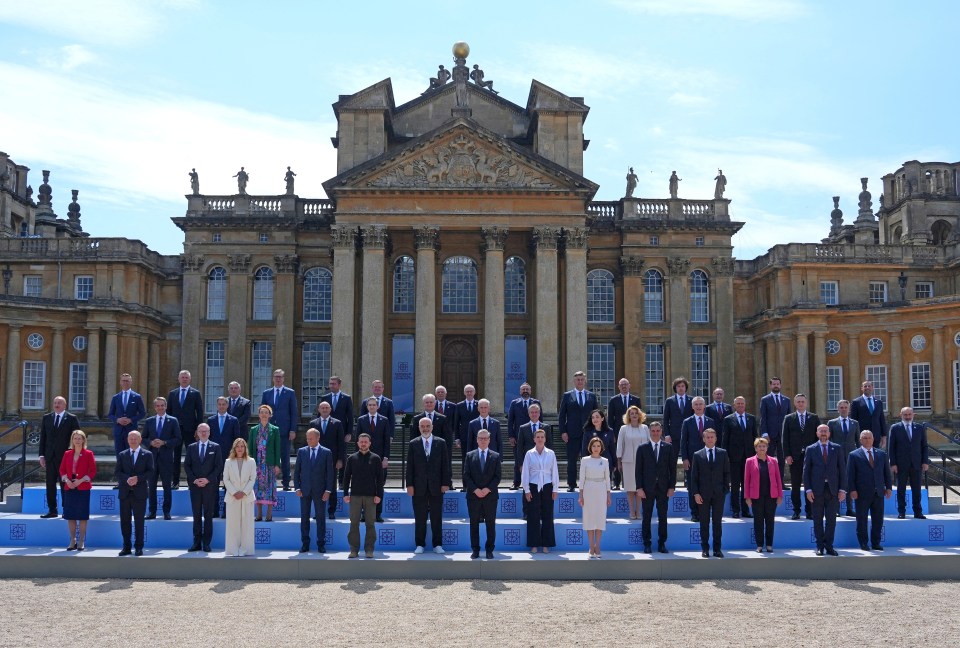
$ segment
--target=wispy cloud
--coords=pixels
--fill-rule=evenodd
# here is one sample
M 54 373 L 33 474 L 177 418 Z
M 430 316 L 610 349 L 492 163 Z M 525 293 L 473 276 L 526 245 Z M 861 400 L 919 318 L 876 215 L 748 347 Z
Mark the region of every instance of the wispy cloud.
M 93 62 L 97 60 L 97 55 L 82 45 L 76 44 L 63 46 L 52 51 L 41 53 L 38 58 L 39 63 L 44 67 L 60 71 L 67 72 L 72 71 L 79 67 Z
M 683 92 L 676 92 L 668 97 L 668 101 L 673 104 L 685 107 L 694 108 L 701 108 L 706 106 L 709 102 L 708 98 L 698 95 L 696 95 Z
M 784 20 L 794 18 L 806 13 L 807 9 L 804 3 L 798 0 L 610 0 L 611 4 L 636 13 L 663 15 L 707 15 L 749 20 Z

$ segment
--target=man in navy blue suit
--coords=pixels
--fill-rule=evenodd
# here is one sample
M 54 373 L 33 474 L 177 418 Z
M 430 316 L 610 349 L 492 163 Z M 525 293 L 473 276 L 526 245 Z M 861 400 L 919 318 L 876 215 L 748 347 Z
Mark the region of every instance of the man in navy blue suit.
M 684 473 L 684 484 L 688 489 L 688 504 L 691 515 L 691 521 L 699 523 L 700 515 L 700 509 L 695 505 L 694 494 L 690 485 L 692 461 L 696 452 L 704 447 L 704 432 L 715 425 L 713 419 L 707 416 L 705 410 L 705 401 L 702 397 L 698 396 L 692 399 L 693 415 L 684 420 L 681 427 L 680 446 L 680 455 L 683 463 Z
M 178 375 L 179 386 L 170 391 L 167 398 L 168 404 L 168 412 L 178 420 L 181 427 L 182 444 L 174 450 L 174 461 L 173 488 L 178 490 L 180 478 L 182 454 L 183 448 L 188 447 L 196 438 L 196 430 L 199 424 L 205 420 L 203 401 L 201 393 L 191 385 L 192 376 L 188 370 L 181 370 Z
M 918 519 L 925 519 L 921 503 L 921 474 L 927 471 L 929 466 L 928 445 L 925 426 L 914 422 L 914 410 L 909 407 L 903 407 L 900 412 L 901 420 L 890 427 L 889 453 L 891 469 L 897 480 L 897 498 L 898 518 L 905 519 L 906 503 L 906 490 L 908 483 L 912 492 L 912 502 L 914 517 Z
M 330 391 L 321 397 L 321 401 L 330 402 L 332 409 L 332 416 L 342 422 L 344 431 L 344 445 L 352 441 L 355 417 L 352 399 L 349 395 L 341 391 L 342 379 L 338 376 L 334 375 L 329 378 L 328 384 Z M 342 485 L 344 456 L 337 471 L 338 482 Z
M 831 442 L 829 426 L 821 423 L 816 430 L 818 441 L 806 447 L 803 456 L 802 479 L 807 500 L 812 506 L 813 524 L 818 556 L 828 555 L 837 556 L 834 544 L 836 521 L 839 504 L 846 496 L 846 466 L 843 460 L 843 452 L 839 444 Z
M 155 469 L 152 454 L 141 447 L 142 435 L 136 430 L 132 430 L 127 434 L 128 448 L 119 453 L 115 469 L 115 475 L 118 481 L 118 497 L 120 504 L 120 523 L 123 545 L 120 556 L 126 556 L 132 554 L 131 545 L 135 550 L 135 556 L 143 556 L 145 510 L 148 496 L 148 484 Z
M 335 487 L 335 472 L 333 455 L 330 451 L 319 444 L 320 431 L 311 427 L 306 434 L 307 445 L 299 449 L 294 474 L 294 485 L 301 504 L 301 533 L 302 545 L 299 553 L 308 553 L 310 544 L 310 518 L 315 515 L 317 534 L 317 551 L 325 554 L 326 520 L 323 509 L 330 499 Z
M 781 393 L 781 378 L 772 376 L 769 381 L 770 392 L 761 399 L 759 411 L 760 423 L 760 435 L 769 441 L 769 455 L 777 458 L 782 483 L 785 470 L 784 453 L 782 438 L 783 420 L 791 411 L 791 404 L 790 399 Z
M 136 392 L 132 390 L 132 376 L 128 373 L 123 373 L 120 377 L 121 391 L 113 396 L 108 415 L 113 423 L 113 435 L 116 455 L 118 455 L 127 448 L 129 432 L 136 429 L 140 420 L 145 416 L 145 408 L 142 397 Z
M 193 514 L 193 545 L 187 550 L 191 552 L 202 550 L 208 554 L 211 550 L 213 519 L 217 516 L 218 506 L 218 486 L 220 477 L 223 471 L 223 461 L 220 448 L 210 440 L 210 427 L 205 423 L 200 423 L 197 427 L 197 442 L 190 444 L 185 454 L 184 467 L 187 478 Z
M 724 402 L 725 393 L 722 388 L 718 387 L 713 390 L 713 400 L 706 408 L 706 414 L 715 420 L 717 430 L 719 431 L 723 421 L 726 417 L 733 413 L 733 408 Z
M 228 384 L 229 405 L 228 412 L 232 415 L 237 418 L 240 429 L 245 439 L 249 432 L 249 420 L 251 416 L 251 409 L 252 405 L 250 400 L 242 396 L 241 391 L 241 386 L 238 382 L 234 381 Z
M 674 394 L 665 400 L 663 407 L 663 426 L 664 440 L 671 444 L 675 454 L 674 462 L 680 453 L 682 425 L 685 420 L 694 414 L 692 406 L 692 398 L 687 394 L 689 383 L 686 378 L 681 376 L 673 380 L 672 387 Z
M 285 373 L 282 369 L 276 369 L 273 374 L 274 386 L 263 391 L 260 404 L 269 404 L 274 411 L 270 421 L 279 428 L 281 451 L 281 471 L 283 490 L 288 492 L 290 488 L 290 455 L 291 443 L 295 440 L 300 416 L 295 391 L 284 385 Z
M 369 437 L 370 446 L 366 449 L 381 458 L 381 468 L 385 476 L 389 465 L 391 436 L 392 428 L 385 417 L 379 414 L 378 407 L 378 400 L 376 396 L 371 396 L 366 401 L 367 414 L 357 419 L 356 430 L 357 434 L 366 433 Z M 376 503 L 376 522 L 384 522 L 382 517 L 383 495 L 381 488 L 380 501 Z M 385 398 L 381 402 L 390 400 Z M 345 466 L 345 479 L 346 477 L 346 463 Z
M 335 471 L 340 471 L 345 464 L 346 456 L 346 444 L 344 440 L 344 424 L 332 415 L 332 405 L 326 401 L 322 401 L 318 404 L 319 416 L 308 423 L 309 427 L 317 430 L 320 435 L 319 444 L 331 451 Z M 335 519 L 337 503 L 334 490 L 334 496 L 328 499 L 328 519 Z
M 649 427 L 650 433 L 650 441 L 641 445 L 637 451 L 635 473 L 637 495 L 641 502 L 642 516 L 641 534 L 645 553 L 652 553 L 652 532 L 651 527 L 653 508 L 656 504 L 658 515 L 658 552 L 668 553 L 666 546 L 668 527 L 668 499 L 674 495 L 676 484 L 676 463 L 671 445 L 661 440 L 662 423 L 654 421 Z
M 500 430 L 500 424 L 498 420 L 490 415 L 490 402 L 486 399 L 480 399 L 478 402 L 478 417 L 470 422 L 468 428 L 468 452 L 478 448 L 477 436 L 480 430 L 485 429 L 490 432 L 490 448 L 502 456 L 503 444 L 503 439 Z
M 167 400 L 163 397 L 157 397 L 154 401 L 156 415 L 145 420 L 142 442 L 153 452 L 155 470 L 148 484 L 149 500 L 149 510 L 146 519 L 155 519 L 157 512 L 157 492 L 158 480 L 162 485 L 164 496 L 162 511 L 165 520 L 171 520 L 172 490 L 174 451 L 182 442 L 180 426 L 176 418 L 167 414 Z
M 870 430 L 874 435 L 875 445 L 882 449 L 886 449 L 888 444 L 888 431 L 886 425 L 884 410 L 885 405 L 881 399 L 874 397 L 874 387 L 872 381 L 864 381 L 861 386 L 861 395 L 850 403 L 850 416 L 859 422 L 860 430 Z
M 246 439 L 248 435 L 243 432 L 236 417 L 232 416 L 229 412 L 229 402 L 227 397 L 219 396 L 216 404 L 217 412 L 206 420 L 210 428 L 210 439 L 219 446 L 222 455 L 221 459 L 225 461 L 229 455 L 234 441 L 238 438 Z
M 455 438 L 455 445 L 461 449 L 461 457 L 464 458 L 469 450 L 468 429 L 469 423 L 477 417 L 477 410 L 476 389 L 472 384 L 468 384 L 463 387 L 464 396 L 464 400 L 456 404 L 456 414 L 454 422 Z M 415 428 L 411 430 L 411 436 L 412 438 L 420 431 Z
M 510 402 L 508 413 L 508 434 L 509 442 L 514 451 L 514 461 L 513 480 L 511 490 L 520 488 L 522 457 L 519 453 L 518 438 L 520 427 L 529 422 L 529 405 L 541 403 L 536 399 L 531 397 L 532 389 L 530 383 L 524 382 L 520 387 L 520 396 Z
M 373 396 L 377 401 L 377 413 L 385 418 L 387 422 L 387 428 L 390 440 L 392 440 L 395 433 L 395 410 L 394 403 L 391 399 L 384 395 L 384 382 L 378 379 L 372 382 L 372 392 Z M 374 450 L 370 450 L 379 456 L 384 456 Z
M 690 470 L 690 488 L 699 511 L 700 537 L 703 558 L 709 556 L 709 539 L 712 528 L 713 538 L 713 555 L 722 559 L 722 518 L 724 505 L 730 482 L 730 465 L 728 456 L 725 450 L 716 446 L 717 434 L 715 430 L 709 427 L 704 430 L 702 439 L 704 446 L 693 454 Z
M 485 524 L 486 531 L 485 554 L 487 559 L 493 559 L 496 533 L 496 518 L 498 498 L 498 487 L 501 477 L 501 463 L 500 454 L 489 448 L 491 437 L 489 431 L 481 430 L 476 437 L 478 447 L 467 454 L 462 467 L 462 477 L 465 488 L 470 527 L 470 537 L 472 552 L 471 559 L 479 558 L 480 545 L 479 538 L 479 527 L 482 520 Z
M 574 389 L 564 393 L 558 407 L 559 428 L 561 432 L 561 437 L 567 448 L 567 476 L 568 492 L 575 492 L 578 478 L 577 463 L 580 453 L 584 428 L 590 420 L 591 414 L 594 410 L 599 409 L 598 402 L 595 394 L 586 389 L 586 374 L 582 371 L 576 371 L 573 378 Z
M 456 426 L 457 403 L 452 401 L 447 400 L 447 389 L 442 385 L 437 385 L 434 392 L 435 396 L 437 400 L 436 405 L 437 412 L 447 417 L 451 429 L 456 439 L 458 430 Z
M 860 447 L 850 452 L 847 459 L 847 489 L 849 497 L 856 502 L 857 536 L 860 548 L 865 551 L 873 550 L 882 551 L 881 539 L 884 509 L 884 498 L 890 498 L 892 494 L 892 482 L 891 471 L 886 453 L 882 450 L 873 448 L 873 436 L 872 431 L 866 430 L 860 433 Z M 868 546 L 867 514 L 872 518 Z

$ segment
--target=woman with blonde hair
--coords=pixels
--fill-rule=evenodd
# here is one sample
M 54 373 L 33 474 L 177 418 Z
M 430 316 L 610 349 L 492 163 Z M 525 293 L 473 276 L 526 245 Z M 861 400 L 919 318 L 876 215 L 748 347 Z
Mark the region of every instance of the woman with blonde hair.
M 276 477 L 280 475 L 281 446 L 280 441 L 280 429 L 269 422 L 274 412 L 269 405 L 263 404 L 258 409 L 259 423 L 250 429 L 249 436 L 249 447 L 256 449 L 254 457 L 257 465 L 255 490 L 256 496 L 256 516 L 255 521 L 262 521 L 264 507 L 267 522 L 272 521 L 272 510 L 276 503 Z
M 225 506 L 226 511 L 225 554 L 229 556 L 245 556 L 254 554 L 254 503 L 257 499 L 253 489 L 257 479 L 257 465 L 255 460 L 249 456 L 246 440 L 239 438 L 234 441 L 223 470 L 223 480 L 226 491 Z
M 64 484 L 63 496 L 63 518 L 67 520 L 70 542 L 67 551 L 83 551 L 87 526 L 89 518 L 92 481 L 96 475 L 96 467 L 94 453 L 87 448 L 87 439 L 83 430 L 75 430 L 70 437 L 70 446 L 65 453 L 59 467 L 60 477 Z M 76 537 L 79 523 L 79 539 Z
M 646 415 L 638 406 L 631 405 L 626 411 L 623 417 L 623 423 L 618 432 L 616 450 L 617 464 L 622 477 L 629 508 L 629 519 L 634 520 L 639 519 L 639 503 L 637 499 L 637 490 L 635 472 L 637 452 L 640 445 L 650 440 L 649 427 L 645 425 Z

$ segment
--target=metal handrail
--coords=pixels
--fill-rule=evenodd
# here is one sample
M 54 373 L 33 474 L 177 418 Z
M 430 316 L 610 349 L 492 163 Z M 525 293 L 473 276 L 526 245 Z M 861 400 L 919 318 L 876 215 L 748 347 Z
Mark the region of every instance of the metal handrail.
M 960 445 L 960 433 L 956 433 L 952 435 L 947 434 L 935 426 L 929 423 L 924 423 L 924 428 L 931 430 L 945 439 L 951 443 L 956 445 Z
M 0 452 L 0 502 L 4 501 L 6 488 L 18 480 L 5 481 L 4 476 L 19 467 L 20 471 L 19 481 L 22 493 L 27 476 L 39 471 L 39 467 L 27 472 L 26 467 L 27 429 L 29 424 L 26 420 L 21 420 L 2 433 L 0 433 L 0 440 L 20 428 L 22 433 L 20 442 Z M 7 466 L 7 455 L 19 449 L 21 455 Z
M 928 469 L 924 474 L 924 484 L 928 491 L 931 482 L 942 487 L 943 491 L 942 501 L 947 504 L 948 490 L 960 497 L 960 488 L 948 483 L 951 478 L 960 485 L 960 472 L 955 472 L 947 468 L 947 461 L 951 462 L 951 467 L 960 467 L 960 460 L 935 447 L 927 447 L 929 451 L 939 456 L 941 460 L 941 465 L 937 465 L 931 461 Z M 934 425 L 926 423 L 925 428 L 933 431 L 954 445 L 960 445 L 960 434 L 948 435 Z M 939 479 L 930 474 L 931 468 L 939 471 Z

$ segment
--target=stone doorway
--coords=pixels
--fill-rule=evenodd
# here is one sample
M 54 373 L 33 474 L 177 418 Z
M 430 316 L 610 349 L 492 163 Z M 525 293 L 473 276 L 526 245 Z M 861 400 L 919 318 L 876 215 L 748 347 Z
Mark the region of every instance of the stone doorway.
M 441 383 L 448 389 L 448 399 L 457 402 L 463 400 L 463 389 L 466 384 L 472 384 L 478 387 L 478 365 L 476 339 L 471 337 L 458 336 L 454 337 L 444 337 L 441 356 Z

